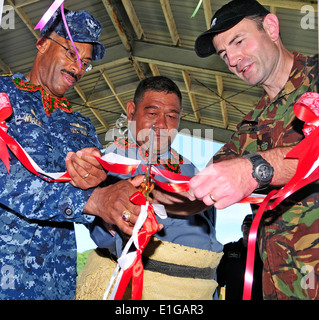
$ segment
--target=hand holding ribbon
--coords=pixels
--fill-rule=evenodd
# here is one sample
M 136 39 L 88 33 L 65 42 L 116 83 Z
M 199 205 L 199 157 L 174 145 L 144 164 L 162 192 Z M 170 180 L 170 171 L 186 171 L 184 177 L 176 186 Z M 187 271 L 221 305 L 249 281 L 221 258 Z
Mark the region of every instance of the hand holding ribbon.
M 134 204 L 141 205 L 141 212 L 134 227 L 133 234 L 127 243 L 120 258 L 118 260 L 118 264 L 112 276 L 103 298 L 106 299 L 115 280 L 117 279 L 115 286 L 111 294 L 110 299 L 121 300 L 124 293 L 131 278 L 132 278 L 132 300 L 139 300 L 142 298 L 143 280 L 143 274 L 142 253 L 149 241 L 151 236 L 157 232 L 158 228 L 158 224 L 154 214 L 154 209 L 140 192 L 137 192 L 132 195 L 130 199 Z M 129 252 L 129 250 L 133 242 L 137 251 Z
M 70 182 L 72 185 L 83 190 L 97 187 L 101 183 L 107 179 L 107 175 L 103 167 L 97 159 L 97 158 L 101 157 L 101 152 L 98 148 L 94 147 L 88 147 L 80 150 L 75 153 L 73 152 L 69 152 L 65 160 L 66 168 L 69 175 L 72 180 Z

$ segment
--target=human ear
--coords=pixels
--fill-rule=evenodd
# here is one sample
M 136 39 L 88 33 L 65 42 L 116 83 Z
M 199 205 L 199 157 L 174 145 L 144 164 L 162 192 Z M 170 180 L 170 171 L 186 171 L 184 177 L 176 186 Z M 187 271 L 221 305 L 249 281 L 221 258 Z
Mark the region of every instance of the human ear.
M 274 42 L 278 40 L 280 36 L 279 27 L 279 21 L 276 15 L 272 14 L 268 14 L 264 19 L 263 25 L 264 29 L 269 36 Z
M 127 102 L 126 107 L 127 119 L 128 121 L 132 121 L 133 117 L 135 113 L 135 105 L 134 101 L 131 100 Z
M 39 38 L 36 44 L 36 47 L 40 53 L 43 53 L 48 49 L 49 45 L 49 39 L 44 37 L 40 37 L 42 38 Z

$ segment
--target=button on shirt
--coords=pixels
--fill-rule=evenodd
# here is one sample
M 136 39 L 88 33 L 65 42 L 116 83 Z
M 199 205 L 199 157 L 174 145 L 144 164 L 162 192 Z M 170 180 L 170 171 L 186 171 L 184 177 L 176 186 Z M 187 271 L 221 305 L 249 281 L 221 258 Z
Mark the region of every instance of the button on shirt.
M 82 214 L 83 209 L 93 189 L 84 191 L 76 188 L 69 183 L 60 183 L 48 182 L 33 174 L 26 169 L 10 151 L 10 174 L 6 170 L 4 164 L 0 162 L 0 222 L 1 226 L 0 237 L 0 269 L 8 268 L 12 271 L 4 277 L 11 277 L 0 281 L 9 280 L 10 286 L 0 286 L 0 299 L 74 299 L 76 274 L 76 244 L 73 223 L 87 223 L 86 215 Z M 65 157 L 69 151 L 75 152 L 86 147 L 92 147 L 103 148 L 89 119 L 76 112 L 68 113 L 60 109 L 55 110 L 51 115 L 47 116 L 43 107 L 40 91 L 31 92 L 18 89 L 10 77 L 0 77 L 0 91 L 8 94 L 13 111 L 12 116 L 6 120 L 9 135 L 17 141 L 43 170 L 47 172 L 66 172 Z M 27 81 L 23 74 L 17 74 L 12 77 L 17 77 Z

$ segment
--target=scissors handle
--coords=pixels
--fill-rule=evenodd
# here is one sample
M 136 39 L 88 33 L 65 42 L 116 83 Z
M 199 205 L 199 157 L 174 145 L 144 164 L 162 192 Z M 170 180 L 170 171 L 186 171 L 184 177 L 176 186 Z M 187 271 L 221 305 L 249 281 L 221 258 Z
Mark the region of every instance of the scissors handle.
M 142 183 L 139 190 L 146 198 L 147 201 L 149 196 L 149 195 L 152 191 L 154 188 L 154 184 L 151 177 L 149 170 L 149 167 L 147 167 L 143 182 Z

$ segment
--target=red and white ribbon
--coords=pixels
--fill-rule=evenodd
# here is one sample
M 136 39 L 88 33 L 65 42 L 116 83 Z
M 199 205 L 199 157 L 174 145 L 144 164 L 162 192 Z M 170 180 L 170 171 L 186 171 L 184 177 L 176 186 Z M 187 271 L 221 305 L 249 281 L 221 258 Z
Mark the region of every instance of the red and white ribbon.
M 0 106 L 0 122 L 2 123 L 0 133 L 0 138 L 1 142 L 0 147 L 0 152 L 1 158 L 4 163 L 6 167 L 8 172 L 10 171 L 10 166 L 8 161 L 10 157 L 8 153 L 7 146 L 12 152 L 27 169 L 33 173 L 47 180 L 65 181 L 69 181 L 71 179 L 67 173 L 46 173 L 37 165 L 20 144 L 7 134 L 6 126 L 3 121 L 8 118 L 12 114 L 12 110 L 9 99 L 6 93 L 1 93 Z
M 103 299 L 106 300 L 115 281 L 115 285 L 108 300 L 121 300 L 131 278 L 132 278 L 132 294 L 131 296 L 132 300 L 141 300 L 142 296 L 143 282 L 143 272 L 142 253 L 149 241 L 151 236 L 157 232 L 158 228 L 158 224 L 154 214 L 154 211 L 152 206 L 139 191 L 131 196 L 131 200 L 133 203 L 141 205 L 141 211 L 133 230 L 133 234 L 124 248 L 121 256 L 118 260 L 118 264 L 111 277 L 108 285 L 104 294 Z M 128 252 L 134 242 L 136 250 L 132 252 Z
M 302 187 L 319 179 L 319 94 L 306 92 L 294 106 L 294 112 L 299 119 L 305 122 L 304 129 L 305 138 L 284 157 L 299 160 L 296 172 L 292 179 L 281 189 L 272 191 L 265 197 L 258 195 L 252 195 L 240 202 L 256 203 L 260 205 L 251 227 L 248 242 L 248 248 L 243 297 L 244 300 L 250 300 L 253 280 L 254 258 L 258 227 L 264 210 L 272 210 L 281 202 Z M 147 243 L 152 232 L 157 230 L 153 217 L 154 213 L 152 206 L 145 203 L 138 223 L 132 241 L 140 248 L 134 253 L 130 254 L 124 251 L 123 259 L 119 260 L 118 270 L 115 275 L 121 270 L 119 283 L 117 291 L 112 297 L 117 300 L 123 293 L 123 283 L 134 274 L 133 279 L 143 279 L 140 273 L 141 267 L 141 255 L 142 249 Z M 48 173 L 43 171 L 20 145 L 6 133 L 7 127 L 4 121 L 10 116 L 12 111 L 8 97 L 4 92 L 0 96 L 0 157 L 9 172 L 9 160 L 8 147 L 28 170 L 44 179 L 51 181 L 70 181 L 71 179 L 67 172 L 61 173 Z M 139 160 L 128 159 L 119 155 L 109 154 L 97 159 L 106 170 L 121 174 L 133 174 L 140 163 Z M 190 178 L 153 167 L 151 173 L 153 175 L 159 175 L 168 179 L 168 184 L 154 180 L 163 189 L 173 192 L 181 192 L 188 191 Z M 140 298 L 142 293 L 135 280 L 134 293 L 134 298 Z M 149 218 L 145 220 L 145 211 Z M 138 196 L 135 201 L 139 200 Z
M 9 159 L 10 158 L 7 147 L 11 150 L 23 165 L 32 173 L 46 180 L 56 182 L 64 182 L 72 180 L 67 172 L 48 173 L 39 167 L 23 147 L 16 141 L 7 134 L 7 127 L 4 121 L 11 115 L 12 110 L 8 96 L 6 93 L 0 93 L 0 130 L 0 158 L 4 163 L 8 171 L 10 170 Z M 167 191 L 174 192 L 185 192 L 189 190 L 189 181 L 191 177 L 178 174 L 152 166 L 151 173 L 155 182 L 162 188 Z M 133 175 L 142 161 L 129 158 L 113 153 L 109 153 L 100 158 L 96 156 L 96 158 L 104 168 L 107 171 L 126 175 L 130 174 Z M 244 200 L 242 202 L 262 202 L 263 200 L 262 196 L 256 195 L 252 195 Z M 161 182 L 153 176 L 160 176 L 166 179 L 169 182 Z M 142 164 L 141 168 L 145 173 L 146 166 Z
M 29 171 L 43 179 L 54 182 L 62 182 L 71 181 L 70 175 L 66 172 L 53 172 L 55 173 L 46 172 L 36 163 L 24 148 L 7 133 L 8 128 L 5 123 L 5 120 L 11 116 L 12 112 L 12 108 L 7 93 L 0 93 L 0 158 L 6 166 L 8 173 L 10 172 L 10 166 L 9 162 L 10 156 L 7 149 L 8 147 L 17 158 Z M 128 159 L 122 156 L 113 154 L 107 154 L 100 158 L 96 157 L 96 158 L 108 172 L 109 171 L 121 174 L 133 174 L 141 161 L 132 159 Z
M 154 214 L 154 209 L 139 191 L 131 196 L 130 200 L 135 204 L 141 205 L 141 212 L 134 227 L 133 235 L 125 248 L 121 257 L 117 268 L 112 279 L 114 280 L 119 270 L 121 271 L 112 298 L 117 299 L 121 299 L 129 281 L 132 277 L 132 299 L 141 299 L 142 295 L 143 281 L 143 275 L 142 252 L 148 243 L 150 238 L 158 229 L 158 224 Z M 7 94 L 3 93 L 0 96 L 0 151 L 1 159 L 5 164 L 9 173 L 10 168 L 9 163 L 9 155 L 7 147 L 12 151 L 17 158 L 29 171 L 43 179 L 56 182 L 62 182 L 72 180 L 67 172 L 59 173 L 48 173 L 41 169 L 30 156 L 24 148 L 7 133 L 7 127 L 4 122 L 12 113 L 12 109 Z M 142 161 L 127 158 L 117 154 L 109 153 L 100 158 L 96 158 L 106 170 L 121 174 L 133 174 Z M 166 212 L 163 206 L 159 205 L 158 207 L 160 218 L 166 218 Z M 128 253 L 128 251 L 133 242 L 137 251 Z
M 298 159 L 298 166 L 295 174 L 285 186 L 278 190 L 271 191 L 260 205 L 252 224 L 249 235 L 244 285 L 243 300 L 250 300 L 251 296 L 253 280 L 255 249 L 259 223 L 265 210 L 272 210 L 285 199 L 298 190 L 307 185 L 319 179 L 319 98 L 319 94 L 315 93 L 304 93 L 293 107 L 296 116 L 305 123 L 304 130 L 305 138 L 292 149 L 284 158 Z M 272 199 L 273 203 L 269 204 Z
M 7 94 L 5 93 L 0 93 L 0 131 L 4 132 L 6 134 L 8 127 L 6 126 L 5 119 L 6 119 L 11 115 L 12 111 L 9 99 Z M 6 142 L 0 136 L 0 158 L 3 162 L 9 174 L 10 170 L 10 164 L 9 162 L 10 156 L 7 149 Z

